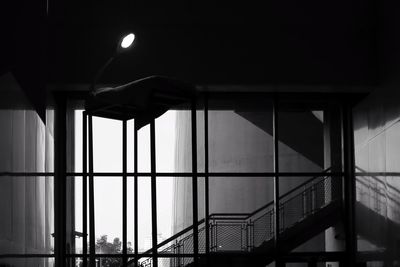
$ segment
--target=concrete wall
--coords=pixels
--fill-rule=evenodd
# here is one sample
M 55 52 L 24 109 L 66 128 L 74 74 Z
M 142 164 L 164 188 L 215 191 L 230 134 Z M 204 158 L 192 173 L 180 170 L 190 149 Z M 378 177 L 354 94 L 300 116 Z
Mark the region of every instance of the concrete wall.
M 209 110 L 209 172 L 273 172 L 272 110 L 243 111 L 238 108 L 234 110 Z M 288 113 L 281 113 L 279 130 L 282 134 L 279 144 L 280 171 L 291 172 L 318 172 L 324 170 L 324 131 L 323 122 L 310 112 Z M 253 178 L 245 177 L 218 177 L 210 178 L 210 213 L 249 213 L 273 200 L 273 178 Z M 175 178 L 174 199 L 174 219 L 173 232 L 178 232 L 192 224 L 192 187 L 190 178 Z M 176 123 L 177 134 L 176 149 L 176 169 L 180 171 L 191 171 L 190 112 L 178 112 Z M 197 112 L 198 134 L 198 158 L 199 171 L 204 171 L 204 145 L 203 112 Z M 325 250 L 325 237 L 323 233 L 298 249 L 308 251 Z M 281 178 L 281 195 L 311 177 Z M 204 182 L 200 178 L 199 189 L 199 219 L 204 218 Z
M 41 176 L 0 176 L 0 252 L 20 254 L 29 253 L 52 253 L 53 245 L 53 239 L 50 235 L 54 232 L 53 223 L 53 178 Z M 14 99 L 16 108 L 12 108 L 12 101 L 6 109 L 0 109 L 0 172 L 53 172 L 53 112 L 48 110 L 46 125 L 34 110 L 18 105 L 18 99 Z M 40 259 L 13 260 L 1 259 L 0 264 L 9 264 L 13 266 L 48 266 L 48 261 Z M 8 97 L 7 89 L 0 85 L 0 97 Z
M 361 208 L 355 211 L 359 222 L 358 226 L 360 238 L 358 244 L 358 251 L 377 251 L 382 248 L 391 249 L 394 254 L 398 253 L 400 238 L 400 228 L 391 228 L 388 226 L 394 223 L 400 226 L 400 108 L 398 100 L 400 98 L 400 92 L 394 87 L 390 86 L 378 89 L 356 106 L 354 111 L 355 158 L 357 177 L 357 201 L 375 213 L 373 213 L 365 213 Z M 378 223 L 364 223 L 376 221 L 374 214 L 380 214 L 384 219 Z M 366 238 L 365 233 L 369 233 L 376 238 L 369 240 Z

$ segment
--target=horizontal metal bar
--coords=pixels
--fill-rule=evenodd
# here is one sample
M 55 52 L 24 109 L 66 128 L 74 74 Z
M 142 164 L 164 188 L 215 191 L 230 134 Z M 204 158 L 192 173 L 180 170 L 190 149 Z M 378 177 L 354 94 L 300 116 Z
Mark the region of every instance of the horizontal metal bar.
M 53 176 L 56 174 L 53 172 L 0 172 L 0 176 L 42 176 L 46 177 L 49 176 Z
M 207 175 L 214 177 L 247 177 L 245 176 L 254 177 L 274 177 L 275 173 L 273 172 L 215 172 L 203 173 L 199 172 L 198 175 L 203 177 Z M 280 172 L 277 174 L 281 177 L 313 176 L 324 173 L 327 176 L 342 176 L 345 174 L 342 172 L 326 172 L 328 173 L 320 172 Z M 44 176 L 46 177 L 53 176 L 56 174 L 53 172 L 0 172 L 0 176 Z M 400 177 L 400 172 L 356 172 L 354 176 L 396 176 Z M 179 172 L 160 172 L 155 175 L 161 177 L 181 177 L 190 176 L 190 177 L 194 174 L 190 172 L 181 173 Z M 93 174 L 96 176 L 121 176 L 124 174 L 121 172 L 94 172 Z M 151 176 L 151 172 L 128 172 L 127 175 L 130 176 L 138 175 L 139 176 Z M 82 176 L 85 174 L 82 172 L 67 172 L 65 176 Z
M 202 173 L 200 172 L 195 174 L 200 177 L 208 176 L 217 178 L 218 177 L 228 177 L 226 178 L 235 177 L 259 177 L 263 178 L 270 177 L 274 177 L 276 174 L 272 172 L 263 173 L 251 172 L 216 172 Z M 343 172 L 288 172 L 281 172 L 276 175 L 283 177 L 297 177 L 320 176 L 343 176 Z M 183 173 L 179 172 L 157 172 L 154 174 L 158 177 L 186 177 L 190 178 L 194 173 L 188 172 Z M 123 176 L 123 172 L 94 172 L 93 175 L 96 176 Z M 137 172 L 139 173 L 131 172 L 127 172 L 127 176 L 136 176 L 151 177 L 152 173 L 150 172 Z M 81 172 L 69 172 L 65 175 L 70 176 L 82 176 L 85 174 Z
M 111 258 L 122 258 L 123 256 L 122 252 L 121 254 L 95 254 L 95 257 L 98 258 L 98 257 L 100 258 L 104 257 Z M 90 256 L 89 254 L 83 255 L 85 254 L 66 254 L 66 257 L 73 258 L 85 257 L 89 258 Z M 134 254 L 125 254 L 130 257 L 131 255 L 134 256 Z
M 346 256 L 345 252 L 292 252 L 289 254 L 283 256 L 285 261 L 292 262 L 310 258 L 316 258 L 320 261 L 333 260 L 338 260 Z M 217 257 L 236 256 L 236 255 L 252 257 L 258 255 L 263 256 L 268 255 L 263 252 L 259 253 L 255 252 L 220 252 L 218 253 L 210 253 L 210 256 Z M 56 256 L 53 254 L 0 254 L 0 258 L 53 258 Z M 193 257 L 195 254 L 159 254 L 156 258 L 163 258 L 186 257 Z M 125 255 L 121 254 L 95 254 L 96 258 L 121 258 Z M 65 256 L 69 258 L 73 258 L 88 257 L 88 255 L 80 254 L 66 254 Z M 138 255 L 138 258 L 150 257 L 154 256 L 150 253 L 143 253 Z M 384 255 L 384 253 L 372 253 L 371 257 Z M 125 254 L 128 258 L 133 258 L 135 254 Z M 363 255 L 364 257 L 368 257 L 369 253 L 358 253 Z M 202 257 L 201 253 L 199 256 Z M 271 254 L 272 256 L 276 254 Z
M 212 213 L 214 214 L 210 214 L 210 219 L 211 217 L 215 217 L 222 216 L 220 217 L 233 216 L 238 217 L 242 216 L 244 217 L 249 215 L 251 213 Z
M 247 216 L 245 217 L 222 217 L 210 218 L 210 221 L 224 221 L 224 222 L 228 220 L 230 221 L 242 221 L 244 222 L 247 217 Z M 238 222 L 234 222 L 236 223 Z
M 292 252 L 289 254 L 280 256 L 282 257 L 280 258 L 286 262 L 308 262 L 310 259 L 315 260 L 319 262 L 330 261 L 339 261 L 345 259 L 346 259 L 347 254 L 344 252 Z
M 355 172 L 355 176 L 366 176 L 370 177 L 379 176 L 400 176 L 400 172 Z
M 56 256 L 53 254 L 0 254 L 0 258 L 53 258 Z
M 179 253 L 175 254 L 171 253 L 168 254 L 158 253 L 158 255 L 153 257 L 160 258 L 188 258 L 193 257 L 196 255 L 192 253 L 191 254 L 187 253 L 189 254 Z M 152 258 L 153 256 L 153 254 L 139 254 L 139 258 Z
M 95 258 L 121 258 L 125 256 L 129 258 L 135 258 L 135 254 L 124 254 L 120 253 L 122 254 L 95 254 Z M 156 257 L 161 258 L 182 257 L 192 257 L 195 255 L 191 253 L 184 254 L 186 253 L 175 254 L 173 253 L 160 253 L 160 251 Z M 89 257 L 89 253 L 85 255 L 80 253 L 81 254 L 66 254 L 66 257 L 70 258 Z M 138 254 L 138 258 L 152 258 L 154 255 L 151 253 L 141 253 L 143 254 Z

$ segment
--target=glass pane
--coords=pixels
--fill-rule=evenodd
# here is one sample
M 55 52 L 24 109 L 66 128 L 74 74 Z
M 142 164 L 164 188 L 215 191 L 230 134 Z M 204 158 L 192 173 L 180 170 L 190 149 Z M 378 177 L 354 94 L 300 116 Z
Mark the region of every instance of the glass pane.
M 52 144 L 53 138 L 51 124 L 47 127 L 34 110 L 0 110 L 0 172 L 40 172 L 51 171 L 53 167 L 53 148 Z
M 173 177 L 157 177 L 157 217 L 158 243 L 159 243 L 172 236 L 173 222 L 173 213 L 174 203 L 173 194 L 174 182 L 175 182 Z
M 83 249 L 83 227 L 82 229 L 83 221 L 83 204 L 82 177 L 67 177 L 66 184 L 66 194 L 67 198 L 66 207 L 66 238 L 67 242 L 66 249 L 67 253 L 82 253 Z
M 273 162 L 272 115 L 272 111 L 270 99 L 258 96 L 247 96 L 239 95 L 237 96 L 216 98 L 210 99 L 209 104 L 208 120 L 209 130 L 209 170 L 212 172 L 268 172 L 273 170 Z
M 80 176 L 71 176 L 67 177 L 66 184 L 67 184 L 66 191 L 67 204 L 66 213 L 66 222 L 67 220 L 66 229 L 67 233 L 66 240 L 67 243 L 66 248 L 67 253 L 83 253 L 83 186 L 82 182 L 83 178 Z M 89 251 L 89 213 L 88 190 L 87 186 L 86 199 L 87 206 L 86 208 L 87 212 L 86 216 L 87 224 L 87 251 Z
M 324 169 L 324 130 L 323 111 L 317 110 L 302 110 L 298 111 L 280 111 L 279 114 L 279 169 L 283 172 L 318 172 Z
M 4 258 L 0 259 L 0 266 L 25 266 L 46 267 L 54 267 L 55 263 L 54 258 Z
M 145 252 L 152 248 L 152 211 L 151 206 L 152 208 L 151 201 L 151 177 L 138 177 L 138 252 Z
M 93 155 L 94 159 L 93 164 L 95 172 L 122 172 L 122 123 L 121 121 L 97 117 L 93 117 Z
M 192 177 L 157 177 L 157 211 L 158 233 L 158 244 L 193 225 L 192 208 Z M 177 235 L 172 241 L 160 247 L 159 251 L 163 253 L 193 253 L 193 232 L 191 231 L 181 235 Z
M 273 179 L 262 177 L 210 177 L 210 203 L 211 245 L 211 250 L 220 252 L 229 251 L 250 251 L 254 249 L 258 249 L 263 245 L 273 241 Z
M 156 168 L 158 172 L 190 172 L 192 164 L 191 159 L 191 143 L 191 110 L 170 110 L 157 119 L 155 123 L 156 133 Z
M 200 172 L 204 172 L 205 170 L 205 127 L 204 123 L 205 123 L 204 119 L 204 115 L 205 115 L 204 109 L 200 109 L 202 110 L 197 110 L 196 115 L 196 119 L 197 127 L 196 125 L 197 135 L 197 171 Z
M 358 242 L 358 251 L 365 252 L 381 252 L 388 248 L 394 248 L 398 247 L 398 240 L 400 240 L 400 186 L 399 177 L 385 176 L 376 176 L 360 172 L 356 177 L 356 223 L 357 233 L 359 237 Z M 369 222 L 367 225 L 365 221 Z
M 279 155 L 279 170 L 282 172 L 319 172 L 329 168 L 333 171 L 338 172 L 342 171 L 341 118 L 340 109 L 332 107 L 332 108 L 305 105 L 300 107 L 297 105 L 293 107 L 289 105 L 289 107 L 282 107 L 278 112 Z
M 135 222 L 134 207 L 135 203 L 134 202 L 135 195 L 134 194 L 134 177 L 127 177 L 127 245 L 128 253 L 134 253 L 134 220 Z
M 94 182 L 95 206 L 95 224 L 96 246 L 96 253 L 101 254 L 108 254 L 121 253 L 122 245 L 121 247 L 122 235 L 122 177 L 95 177 Z
M 69 257 L 65 259 L 66 265 L 68 267 L 82 267 L 83 265 L 83 258 L 81 257 Z M 89 259 L 87 259 L 88 265 L 89 267 Z
M 279 204 L 279 214 L 281 238 L 285 241 L 285 249 L 292 250 L 296 252 L 344 251 L 345 247 L 345 237 L 342 218 L 341 217 L 341 199 L 342 178 L 327 176 L 323 175 L 312 177 L 279 177 L 279 184 L 280 193 Z
M 150 172 L 151 170 L 151 157 L 150 152 L 151 154 L 150 137 L 150 125 L 147 125 L 143 127 L 138 131 L 138 171 L 141 172 Z
M 54 250 L 54 242 L 52 234 L 54 233 L 54 211 L 53 206 L 54 200 L 53 181 L 53 177 L 42 177 L 0 176 L 0 210 L 1 214 L 0 219 L 0 251 L 4 254 L 17 254 L 21 253 L 44 254 L 51 254 Z
M 319 267 L 332 267 L 341 266 L 339 261 L 328 261 L 330 262 L 326 261 L 328 262 L 318 262 L 317 265 Z
M 69 120 L 73 120 L 74 124 L 68 126 L 74 129 L 74 133 L 67 132 L 67 147 L 71 149 L 72 148 L 74 152 L 74 159 L 73 163 L 67 163 L 67 171 L 83 172 L 82 165 L 82 154 L 83 130 L 82 119 L 83 121 L 83 110 L 74 110 L 73 115 L 69 113 L 68 115 L 73 117 L 68 120 L 68 123 L 72 124 Z
M 96 267 L 117 267 L 122 266 L 122 258 L 114 257 L 99 257 L 95 259 L 96 263 Z
M 134 139 L 135 123 L 133 119 L 127 121 L 127 171 L 130 172 L 134 172 Z
M 179 257 L 177 258 L 158 258 L 158 266 L 161 267 L 168 267 L 185 266 L 191 266 L 188 264 L 193 263 L 194 259 L 189 257 Z

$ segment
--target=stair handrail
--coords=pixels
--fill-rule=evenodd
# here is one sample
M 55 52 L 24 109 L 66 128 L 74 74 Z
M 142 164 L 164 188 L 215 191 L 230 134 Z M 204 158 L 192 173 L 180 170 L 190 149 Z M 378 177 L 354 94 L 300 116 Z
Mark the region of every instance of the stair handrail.
M 308 184 L 313 181 L 320 177 L 322 177 L 322 175 L 318 175 L 309 179 L 292 189 L 287 192 L 279 197 L 279 199 L 285 198 L 285 197 L 299 189 L 307 184 Z M 272 201 L 259 208 L 250 214 L 245 218 L 248 219 L 261 211 L 274 204 L 274 201 Z M 321 174 L 327 173 L 331 168 L 328 168 L 321 172 Z
M 225 216 L 223 215 L 230 216 L 241 216 L 245 217 L 240 219 L 247 220 L 251 218 L 251 217 L 265 209 L 270 206 L 274 204 L 274 200 L 270 202 L 257 209 L 251 213 L 214 213 L 209 215 L 209 218 L 214 218 L 218 216 Z M 307 180 L 279 197 L 279 199 L 283 198 L 289 195 L 302 187 L 319 178 L 323 176 L 322 174 L 327 173 L 327 172 L 332 169 L 330 167 L 319 173 L 321 174 L 315 176 Z M 172 236 L 158 244 L 157 243 L 156 249 L 157 249 L 165 245 L 183 235 L 188 232 L 194 228 L 194 225 L 192 225 L 188 227 Z M 197 226 L 200 225 L 205 222 L 205 218 L 202 219 L 197 222 Z M 152 248 L 141 254 L 148 254 L 152 252 L 153 248 Z M 136 259 L 131 259 L 133 260 L 128 261 L 126 265 L 122 265 L 124 266 L 128 266 Z

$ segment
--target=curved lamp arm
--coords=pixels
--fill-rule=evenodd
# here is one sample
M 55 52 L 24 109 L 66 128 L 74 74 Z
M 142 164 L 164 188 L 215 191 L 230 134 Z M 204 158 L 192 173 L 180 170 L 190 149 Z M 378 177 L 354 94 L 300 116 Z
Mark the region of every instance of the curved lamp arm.
M 94 78 L 90 86 L 89 91 L 94 93 L 95 87 L 99 79 L 102 75 L 107 67 L 113 62 L 116 57 L 117 54 L 115 54 L 107 60 L 103 66 L 99 69 L 94 77 Z
M 105 70 L 113 61 L 117 56 L 130 49 L 135 39 L 135 35 L 133 33 L 129 33 L 121 38 L 118 43 L 118 45 L 113 56 L 110 57 L 105 63 L 97 72 L 90 86 L 89 91 L 89 92 L 93 92 L 98 81 L 100 77 L 101 77 Z

